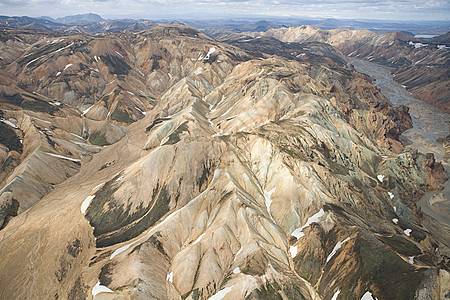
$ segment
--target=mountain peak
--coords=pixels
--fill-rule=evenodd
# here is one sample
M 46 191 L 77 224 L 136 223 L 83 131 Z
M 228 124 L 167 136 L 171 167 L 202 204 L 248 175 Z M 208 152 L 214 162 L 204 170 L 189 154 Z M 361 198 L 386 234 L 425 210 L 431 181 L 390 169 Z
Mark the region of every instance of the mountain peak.
M 105 21 L 100 15 L 92 13 L 84 13 L 86 14 L 81 14 L 66 16 L 61 18 L 57 18 L 56 21 L 63 24 L 70 25 L 84 25 Z

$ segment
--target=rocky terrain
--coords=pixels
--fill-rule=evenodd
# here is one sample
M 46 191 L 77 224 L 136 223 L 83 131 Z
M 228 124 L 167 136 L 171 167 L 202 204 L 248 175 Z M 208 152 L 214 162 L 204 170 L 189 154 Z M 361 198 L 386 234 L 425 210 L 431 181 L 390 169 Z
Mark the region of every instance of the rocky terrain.
M 1 114 L 0 256 L 0 299 L 358 299 L 372 295 L 378 299 L 443 299 L 449 295 L 449 230 L 430 230 L 416 204 L 425 191 L 442 188 L 448 176 L 434 157 L 407 150 L 398 137 L 413 125 L 406 106 L 393 106 L 372 83 L 370 77 L 356 72 L 339 50 L 318 40 L 286 44 L 271 38 L 256 38 L 250 42 L 231 40 L 227 43 L 210 38 L 191 27 L 169 24 L 147 30 L 93 35 L 10 29 L 1 32 L 0 106 Z
M 247 32 L 242 39 L 248 39 L 248 37 L 272 37 L 284 42 L 317 42 L 326 43 L 334 46 L 347 56 L 361 58 L 387 66 L 392 67 L 395 80 L 406 87 L 415 98 L 422 100 L 435 106 L 450 114 L 450 98 L 449 69 L 450 45 L 448 39 L 448 34 L 437 37 L 428 42 L 415 38 L 409 34 L 397 32 L 385 33 L 379 35 L 367 30 L 346 30 L 342 29 L 324 30 L 314 27 L 305 25 L 297 27 L 270 29 L 264 32 Z M 217 36 L 223 39 L 229 39 L 222 34 Z

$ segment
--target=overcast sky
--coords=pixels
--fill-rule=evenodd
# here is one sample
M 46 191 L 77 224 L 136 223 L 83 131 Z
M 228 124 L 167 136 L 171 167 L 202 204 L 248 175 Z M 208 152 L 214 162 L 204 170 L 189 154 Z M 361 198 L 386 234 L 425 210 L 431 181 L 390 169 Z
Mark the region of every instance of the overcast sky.
M 450 20 L 450 0 L 368 0 L 364 1 L 354 0 L 326 0 L 322 1 L 302 0 L 224 0 L 220 1 L 206 0 L 0 0 L 0 15 L 19 16 L 50 16 L 55 18 L 63 16 L 89 12 L 96 13 L 105 18 L 171 18 L 183 17 L 202 18 L 229 17 L 235 15 L 245 15 L 258 17 L 268 16 L 291 17 L 313 17 L 355 19 L 410 20 Z

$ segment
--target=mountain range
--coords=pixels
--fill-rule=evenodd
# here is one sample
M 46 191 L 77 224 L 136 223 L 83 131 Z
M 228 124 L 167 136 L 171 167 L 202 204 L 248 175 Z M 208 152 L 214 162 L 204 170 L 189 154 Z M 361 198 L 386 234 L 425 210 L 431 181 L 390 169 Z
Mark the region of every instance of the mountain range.
M 402 33 L 378 35 L 369 31 L 345 30 L 324 30 L 308 26 L 239 32 L 222 29 L 209 36 L 186 24 L 143 21 L 106 21 L 45 31 L 56 23 L 41 19 L 37 24 L 24 17 L 25 28 L 5 27 L 0 32 L 0 257 L 0 299 L 418 299 L 447 299 L 450 294 L 450 226 L 421 211 L 417 203 L 426 192 L 445 188 L 450 146 L 443 140 L 445 159 L 438 161 L 433 155 L 409 149 L 401 140 L 402 133 L 416 126 L 417 120 L 411 118 L 408 107 L 390 103 L 367 74 L 358 73 L 348 59 L 354 56 L 391 67 L 395 77 L 415 95 L 434 87 L 423 99 L 448 110 L 448 49 L 445 36 L 428 43 Z M 438 77 L 424 83 L 425 71 L 432 64 Z M 119 23 L 128 30 L 115 32 Z

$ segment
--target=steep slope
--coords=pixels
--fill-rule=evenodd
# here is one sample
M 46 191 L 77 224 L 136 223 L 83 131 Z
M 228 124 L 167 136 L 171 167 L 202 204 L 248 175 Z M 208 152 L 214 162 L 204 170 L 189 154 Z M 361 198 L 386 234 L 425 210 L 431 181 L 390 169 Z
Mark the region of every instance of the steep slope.
M 449 62 L 450 50 L 444 42 L 438 42 L 441 40 L 445 41 L 445 35 L 440 39 L 436 39 L 428 43 L 404 33 L 397 32 L 378 34 L 365 30 L 345 30 L 339 29 L 325 30 L 305 25 L 297 27 L 271 29 L 265 32 L 257 33 L 246 33 L 251 36 L 273 37 L 285 42 L 318 42 L 327 43 L 334 46 L 347 56 L 362 58 L 395 68 L 393 72 L 396 76 L 396 80 L 407 88 L 415 97 L 433 105 L 449 113 Z
M 192 28 L 169 25 L 148 31 L 102 36 L 67 36 L 55 49 L 49 49 L 46 42 L 37 43 L 33 54 L 36 64 L 23 56 L 7 66 L 6 70 L 24 86 L 78 113 L 78 120 L 124 126 L 127 135 L 82 163 L 79 172 L 66 180 L 25 212 L 12 219 L 0 232 L 0 269 L 9 271 L 0 273 L 0 298 L 127 299 L 227 299 L 328 299 L 339 293 L 338 299 L 360 299 L 368 290 L 380 299 L 409 299 L 421 296 L 438 298 L 447 293 L 445 282 L 448 277 L 448 246 L 438 242 L 416 216 L 415 201 L 428 189 L 441 187 L 446 175 L 433 158 L 405 151 L 397 137 L 412 124 L 405 107 L 393 107 L 365 77 L 344 64 L 332 49 L 315 44 L 320 51 L 303 61 L 265 53 L 256 41 L 244 49 L 212 40 Z M 67 70 L 65 87 L 56 90 L 48 80 Z M 129 123 L 111 118 L 118 107 L 131 118 Z M 129 92 L 139 96 L 146 114 L 132 113 L 137 102 Z M 81 71 L 98 68 L 97 76 L 81 78 Z M 6 115 L 21 108 L 2 105 Z M 83 92 L 94 86 L 99 90 L 95 93 Z M 69 91 L 74 91 L 76 97 L 63 97 Z M 118 98 L 102 100 L 108 93 Z M 84 107 L 91 107 L 81 117 Z

